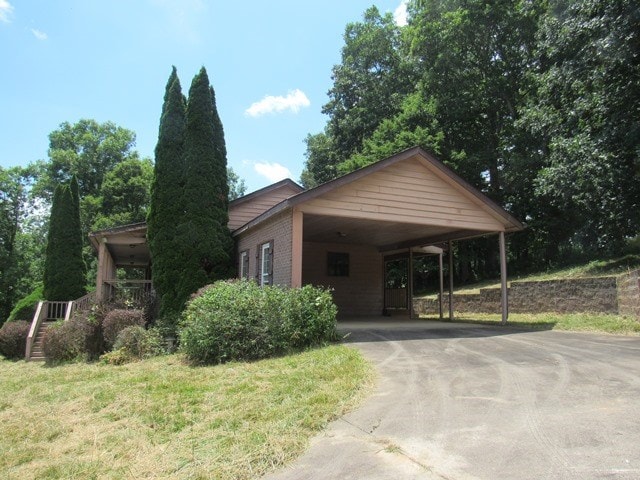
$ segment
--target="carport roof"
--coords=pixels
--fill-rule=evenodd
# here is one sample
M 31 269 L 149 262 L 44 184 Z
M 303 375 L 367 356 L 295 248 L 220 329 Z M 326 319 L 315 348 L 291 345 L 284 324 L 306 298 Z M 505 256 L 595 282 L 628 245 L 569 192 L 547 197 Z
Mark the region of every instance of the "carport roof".
M 363 243 L 374 244 L 382 251 L 486 235 L 490 233 L 519 231 L 525 228 L 518 220 L 430 154 L 419 148 L 415 147 L 284 200 L 233 232 L 235 236 L 255 227 L 283 211 L 294 208 L 304 213 L 304 240 L 341 243 Z

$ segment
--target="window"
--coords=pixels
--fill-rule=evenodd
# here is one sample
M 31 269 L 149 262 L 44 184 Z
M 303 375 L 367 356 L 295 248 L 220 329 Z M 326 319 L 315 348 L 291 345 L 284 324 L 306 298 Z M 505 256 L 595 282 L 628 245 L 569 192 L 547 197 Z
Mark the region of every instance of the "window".
M 244 279 L 249 279 L 249 251 L 245 250 L 240 253 L 239 264 L 239 278 Z
M 349 277 L 349 254 L 347 253 L 327 252 L 327 272 L 328 276 L 342 276 Z
M 273 240 L 259 245 L 257 251 L 257 280 L 260 286 L 271 285 L 273 284 Z

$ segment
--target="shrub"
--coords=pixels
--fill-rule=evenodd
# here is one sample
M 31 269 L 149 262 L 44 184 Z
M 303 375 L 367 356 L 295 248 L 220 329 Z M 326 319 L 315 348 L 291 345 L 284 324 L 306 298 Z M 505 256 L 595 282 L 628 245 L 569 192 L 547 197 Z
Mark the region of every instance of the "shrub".
M 87 345 L 88 338 L 95 334 L 95 326 L 90 323 L 86 318 L 78 316 L 66 321 L 61 320 L 56 322 L 48 327 L 43 336 L 43 351 L 48 363 L 57 363 L 88 358 Z
M 120 331 L 129 326 L 144 326 L 145 322 L 143 310 L 133 310 L 117 309 L 109 312 L 105 317 L 102 325 L 102 329 L 105 343 L 108 349 L 112 348 Z
M 77 322 L 81 323 L 86 335 L 85 340 L 85 345 L 84 349 L 88 359 L 93 360 L 98 358 L 106 351 L 106 347 L 103 332 L 103 323 L 105 318 L 109 311 L 109 307 L 104 304 L 93 304 L 89 310 L 77 313 L 70 321 L 74 324 Z
M 10 313 L 9 318 L 6 320 L 9 322 L 19 320 L 32 321 L 34 315 L 39 301 L 43 300 L 43 286 L 41 285 L 36 288 L 27 296 L 18 301 Z
M 124 351 L 134 358 L 142 359 L 160 355 L 164 353 L 163 340 L 157 329 L 146 329 L 140 326 L 129 326 L 120 331 L 114 343 L 114 349 Z
M 0 329 L 0 354 L 9 359 L 17 359 L 24 358 L 26 353 L 26 343 L 30 328 L 30 322 L 24 321 L 12 321 L 4 323 Z
M 250 360 L 263 358 L 322 344 L 335 339 L 336 316 L 337 310 L 328 290 L 310 286 L 299 289 L 289 289 L 278 287 L 259 287 L 254 281 L 219 281 L 210 287 L 203 289 L 188 303 L 180 327 L 180 346 L 190 360 L 199 363 L 221 363 L 232 360 Z

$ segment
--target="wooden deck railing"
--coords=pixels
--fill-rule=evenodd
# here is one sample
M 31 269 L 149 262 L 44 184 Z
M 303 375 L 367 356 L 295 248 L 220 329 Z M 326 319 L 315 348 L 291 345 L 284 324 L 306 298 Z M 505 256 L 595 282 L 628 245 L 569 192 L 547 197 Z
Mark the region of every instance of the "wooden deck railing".
M 151 280 L 111 280 L 104 282 L 104 291 L 103 298 L 109 303 L 121 304 L 130 307 L 142 307 L 153 291 Z

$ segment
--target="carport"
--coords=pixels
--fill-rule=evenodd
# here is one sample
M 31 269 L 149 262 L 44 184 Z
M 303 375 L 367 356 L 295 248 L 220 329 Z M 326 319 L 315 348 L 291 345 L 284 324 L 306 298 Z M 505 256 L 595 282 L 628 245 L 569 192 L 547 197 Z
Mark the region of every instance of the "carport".
M 287 199 L 278 206 L 280 210 L 291 209 L 292 227 L 291 285 L 316 284 L 330 286 L 340 309 L 349 316 L 387 311 L 395 293 L 385 288 L 384 265 L 389 259 L 405 257 L 410 263 L 415 255 L 434 254 L 438 256 L 440 268 L 440 302 L 445 288 L 442 268 L 446 254 L 449 272 L 453 271 L 453 242 L 490 235 L 498 237 L 502 291 L 502 319 L 506 322 L 508 314 L 506 252 L 505 234 L 521 230 L 523 225 L 502 208 L 453 172 L 436 158 L 419 148 L 414 148 Z M 413 281 L 410 268 L 406 294 L 407 309 L 410 313 Z M 451 300 L 454 281 L 453 276 L 448 276 L 448 290 Z M 449 318 L 453 316 L 453 301 L 449 305 Z

